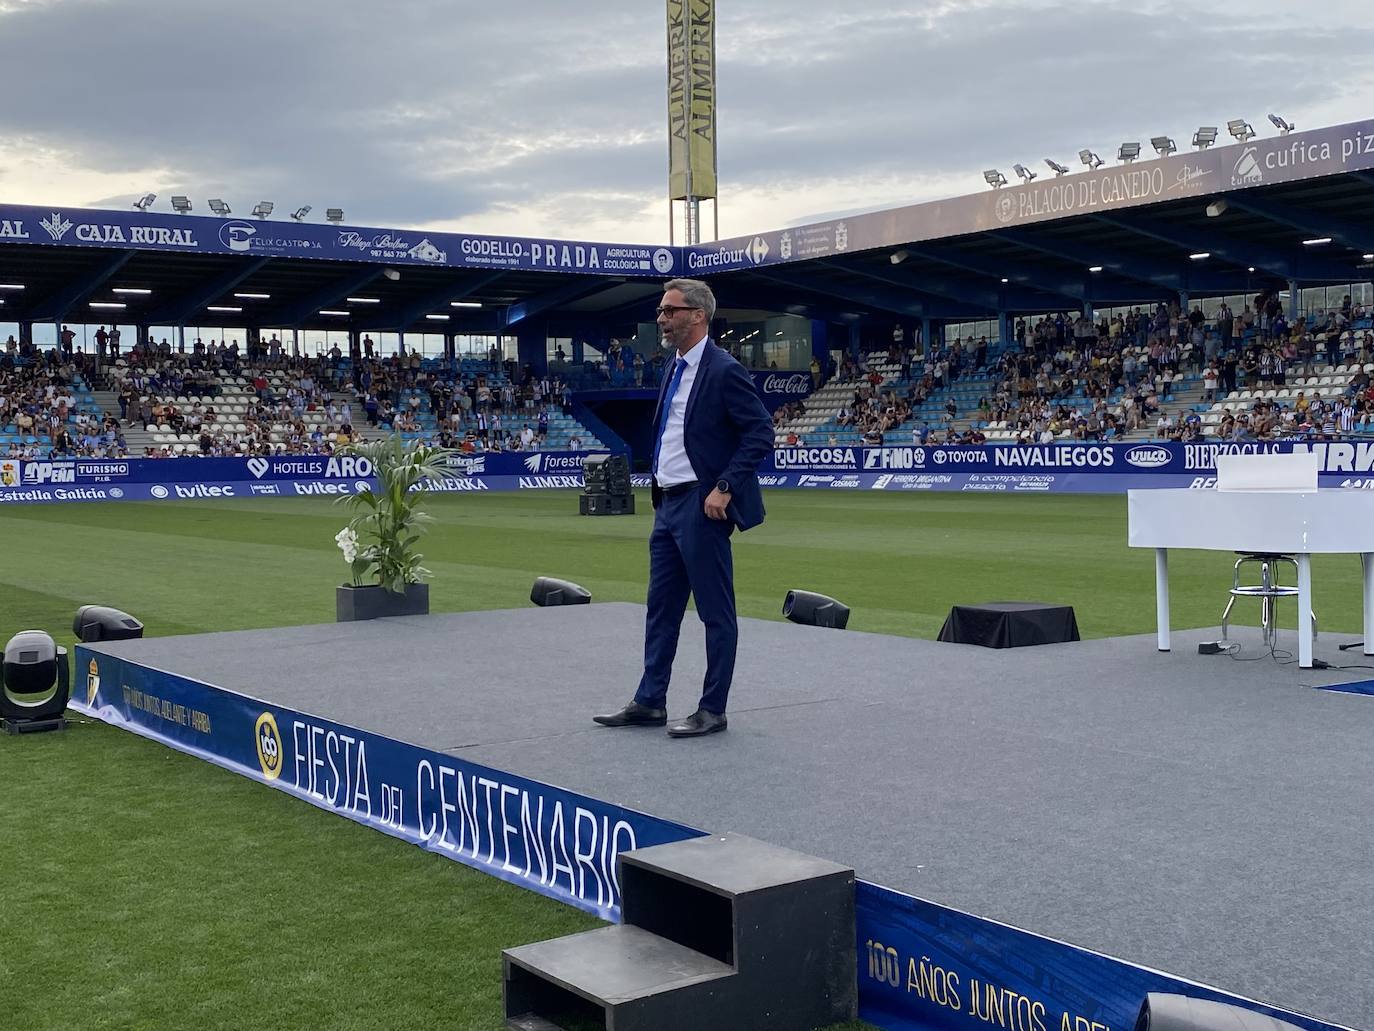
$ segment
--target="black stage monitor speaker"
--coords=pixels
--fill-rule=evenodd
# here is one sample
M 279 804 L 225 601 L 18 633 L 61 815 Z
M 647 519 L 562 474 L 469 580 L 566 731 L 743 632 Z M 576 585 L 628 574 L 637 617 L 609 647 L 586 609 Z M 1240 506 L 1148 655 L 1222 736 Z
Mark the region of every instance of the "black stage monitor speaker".
M 1135 1023 L 1135 1031 L 1300 1031 L 1297 1025 L 1248 1009 L 1223 1003 L 1167 993 L 1148 993 Z
M 5 645 L 0 674 L 0 724 L 10 733 L 60 729 L 66 725 L 63 716 L 69 698 L 70 684 L 67 650 L 57 646 L 50 635 L 40 630 L 27 630 L 17 634 Z
M 533 584 L 530 597 L 532 602 L 540 607 L 566 605 L 591 604 L 591 592 L 573 582 L 547 577 L 539 577 Z
M 87 605 L 78 609 L 73 622 L 73 632 L 78 640 L 84 643 L 112 640 L 138 639 L 143 637 L 144 625 L 138 620 L 127 613 L 107 606 Z
M 800 590 L 789 590 L 784 601 L 782 613 L 788 620 L 799 624 L 842 629 L 846 627 L 850 612 L 850 608 L 832 598 L 817 593 Z

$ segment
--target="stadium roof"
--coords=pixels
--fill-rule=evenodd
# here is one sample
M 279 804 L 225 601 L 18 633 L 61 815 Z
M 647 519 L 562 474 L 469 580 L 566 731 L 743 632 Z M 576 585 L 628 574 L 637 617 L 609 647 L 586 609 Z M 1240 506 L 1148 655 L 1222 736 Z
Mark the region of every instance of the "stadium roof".
M 1364 281 L 1374 268 L 1374 166 L 1374 120 L 1036 180 L 959 198 L 864 214 L 693 247 L 592 243 L 131 211 L 0 206 L 0 284 L 23 285 L 23 290 L 0 290 L 0 321 L 59 321 L 423 331 L 513 332 L 530 319 L 566 325 L 624 325 L 647 320 L 662 278 L 676 273 L 710 277 L 725 308 L 765 309 L 831 319 L 957 319 L 1176 298 L 1256 292 L 1262 287 Z M 127 306 L 91 309 L 90 302 Z

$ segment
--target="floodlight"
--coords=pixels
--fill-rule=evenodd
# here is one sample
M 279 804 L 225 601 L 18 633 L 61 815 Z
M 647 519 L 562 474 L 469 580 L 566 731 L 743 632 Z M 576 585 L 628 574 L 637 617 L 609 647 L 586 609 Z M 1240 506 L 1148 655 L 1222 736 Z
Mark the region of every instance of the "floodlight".
M 1317 246 L 1329 244 L 1333 241 L 1331 237 L 1315 237 L 1317 238 L 1304 239 L 1301 243 L 1305 246 Z
M 1069 172 L 1068 168 L 1052 159 L 1046 158 L 1044 163 L 1058 176 L 1063 176 Z
M 392 268 L 384 268 L 382 271 L 382 275 L 389 280 L 394 281 L 398 281 L 401 277 L 400 272 Z
M 290 217 L 297 222 L 302 222 L 311 211 L 311 205 L 304 205 L 291 214 Z
M 326 214 L 327 221 L 337 224 L 344 221 L 344 213 L 342 208 L 328 208 Z
M 1228 201 L 1224 198 L 1220 198 L 1208 204 L 1205 209 L 1207 217 L 1218 217 L 1226 212 L 1229 207 Z
M 1151 137 L 1151 144 L 1159 156 L 1166 157 L 1176 152 L 1177 148 L 1175 142 L 1171 137 L 1164 136 Z
M 1149 992 L 1142 1004 L 1134 1026 L 1137 1031 L 1214 1031 L 1225 1028 L 1229 1031 L 1297 1031 L 1297 1025 L 1254 1010 L 1215 1001 L 1174 994 Z
M 1268 118 L 1275 127 L 1279 130 L 1282 135 L 1286 135 L 1294 130 L 1295 126 L 1280 116 L 1272 113 L 1269 113 Z
M 890 256 L 889 260 L 894 265 L 900 264 L 910 257 L 910 252 L 903 249 L 893 252 Z
M 1029 183 L 1037 177 L 1037 173 L 1029 170 L 1022 164 L 1018 163 L 1014 164 L 1014 171 L 1024 182 Z
M 155 202 L 157 195 L 154 193 L 147 193 L 141 197 L 138 201 L 134 202 L 134 207 L 139 210 L 146 212 L 149 207 Z
M 1007 179 L 997 168 L 983 171 L 983 176 L 987 184 L 995 189 L 999 189 L 1007 184 Z
M 1203 126 L 1198 128 L 1193 137 L 1192 144 L 1195 148 L 1202 150 L 1207 148 L 1214 144 L 1217 138 L 1218 130 L 1216 126 Z
M 210 199 L 207 203 L 214 214 L 221 217 L 228 216 L 232 213 L 230 207 L 221 199 Z
M 257 204 L 252 211 L 252 215 L 259 219 L 265 218 L 271 214 L 274 208 L 274 203 L 270 201 L 262 201 Z
M 782 613 L 789 621 L 804 625 L 842 629 L 846 628 L 850 612 L 849 607 L 830 597 L 812 592 L 794 589 L 787 592 L 783 604 Z
M 1243 143 L 1247 141 L 1255 136 L 1255 132 L 1248 122 L 1243 119 L 1235 119 L 1228 121 L 1227 126 L 1228 132 L 1235 138 Z
M 1079 157 L 1084 166 L 1090 169 L 1095 169 L 1101 166 L 1105 161 L 1090 149 L 1084 149 L 1079 151 Z
M 1095 274 L 1103 272 L 1103 266 L 1100 265 L 1088 266 L 1088 271 Z
M 73 621 L 73 633 L 79 641 L 85 643 L 109 640 L 122 640 L 143 638 L 144 624 L 127 613 L 108 606 L 86 605 L 78 609 Z
M 171 197 L 171 205 L 176 212 L 180 214 L 186 214 L 192 210 L 192 206 L 188 197 L 179 195 Z
M 531 590 L 530 600 L 535 604 L 542 607 L 568 605 L 590 604 L 592 599 L 589 591 L 574 582 L 541 576 L 535 580 Z
M 1124 163 L 1130 163 L 1139 157 L 1141 147 L 1139 142 L 1129 142 L 1121 144 L 1118 150 L 1118 160 Z
M 41 630 L 25 630 L 13 636 L 4 648 L 0 677 L 0 725 L 10 734 L 61 729 L 66 725 L 63 715 L 69 700 L 70 682 L 67 650 L 56 645 L 51 635 Z
M 1189 256 L 1190 260 L 1199 261 L 1204 260 L 1210 257 L 1210 252 L 1202 251 L 1200 252 L 1190 253 Z

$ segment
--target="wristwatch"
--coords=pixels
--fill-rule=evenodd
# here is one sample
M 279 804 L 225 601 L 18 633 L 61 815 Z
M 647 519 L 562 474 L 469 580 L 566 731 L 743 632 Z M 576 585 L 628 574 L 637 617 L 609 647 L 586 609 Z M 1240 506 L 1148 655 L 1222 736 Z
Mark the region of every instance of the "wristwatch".
M 716 486 L 716 490 L 727 495 L 731 492 L 731 488 L 730 484 L 727 480 L 722 478 L 717 481 Z

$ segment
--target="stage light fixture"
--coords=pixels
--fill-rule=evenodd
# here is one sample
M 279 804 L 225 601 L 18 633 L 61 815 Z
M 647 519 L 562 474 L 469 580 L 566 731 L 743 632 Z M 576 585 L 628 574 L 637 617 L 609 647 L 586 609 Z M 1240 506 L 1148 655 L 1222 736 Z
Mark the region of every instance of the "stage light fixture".
M 1038 177 L 1038 173 L 1029 170 L 1023 164 L 1017 163 L 1013 166 L 1015 172 L 1024 182 L 1029 183 Z
M 1090 149 L 1084 149 L 1079 151 L 1079 159 L 1088 169 L 1095 169 L 1100 167 L 1105 163 L 1103 159 Z
M 1192 145 L 1199 150 L 1203 150 L 1213 145 L 1216 141 L 1218 134 L 1218 130 L 1216 126 L 1202 126 L 1197 129 L 1193 137 Z
M 326 220 L 334 224 L 338 224 L 344 222 L 344 211 L 340 208 L 328 208 L 326 212 Z
M 50 634 L 40 630 L 27 630 L 14 635 L 5 646 L 0 673 L 0 724 L 7 733 L 14 734 L 62 729 L 66 724 L 63 714 L 69 701 L 70 681 L 67 650 L 56 645 Z
M 188 196 L 178 195 L 171 198 L 171 204 L 176 213 L 183 214 L 189 213 L 192 209 L 192 205 Z
M 1065 166 L 1052 159 L 1045 158 L 1044 162 L 1056 175 L 1056 177 L 1068 174 L 1069 169 Z
M 78 641 L 85 643 L 109 640 L 121 640 L 143 638 L 144 624 L 129 614 L 109 606 L 85 605 L 78 609 L 73 620 L 72 630 Z
M 1177 148 L 1175 142 L 1171 137 L 1165 136 L 1158 136 L 1151 138 L 1152 146 L 1160 157 L 1166 157 L 1176 152 Z
M 846 628 L 850 613 L 849 607 L 833 598 L 814 592 L 794 589 L 788 591 L 783 602 L 782 613 L 788 620 L 797 624 L 840 629 Z
M 1236 139 L 1242 143 L 1246 142 L 1255 136 L 1255 131 L 1245 119 L 1234 119 L 1227 122 L 1227 126 L 1228 132 Z
M 228 216 L 232 214 L 230 206 L 221 199 L 210 199 L 207 203 L 210 208 L 215 215 L 222 217 Z
M 987 184 L 995 189 L 999 189 L 1007 184 L 1007 180 L 1003 174 L 997 169 L 990 169 L 983 172 L 983 176 Z
M 1139 142 L 1125 142 L 1119 146 L 1117 158 L 1124 163 L 1130 163 L 1139 157 L 1141 147 Z
M 536 605 L 542 607 L 591 604 L 591 593 L 579 585 L 570 581 L 541 576 L 535 580 L 531 590 L 530 599 Z
M 1207 217 L 1218 217 L 1226 212 L 1229 207 L 1228 201 L 1224 198 L 1220 198 L 1208 204 L 1205 209 Z
M 134 202 L 134 207 L 142 212 L 146 212 L 156 200 L 157 196 L 155 193 L 147 193 L 141 197 L 138 201 Z
M 1134 1031 L 1299 1031 L 1296 1025 L 1250 1009 L 1219 1002 L 1175 994 L 1150 992 L 1146 995 L 1134 1026 Z
M 1267 117 L 1273 125 L 1279 130 L 1281 135 L 1287 135 L 1295 129 L 1295 126 L 1277 114 L 1271 113 Z
M 253 217 L 260 219 L 270 216 L 274 209 L 274 203 L 270 201 L 260 201 L 254 208 L 252 212 Z
M 304 205 L 291 214 L 290 217 L 297 222 L 303 222 L 312 209 L 310 205 Z
M 903 249 L 894 252 L 889 256 L 890 264 L 897 265 L 907 260 L 910 256 L 910 252 Z
M 579 498 L 579 515 L 633 515 L 635 510 L 635 499 L 633 494 L 628 460 L 624 454 L 593 454 L 583 460 L 584 491 Z

